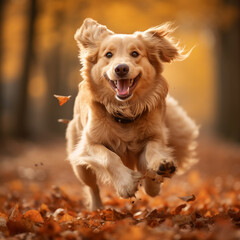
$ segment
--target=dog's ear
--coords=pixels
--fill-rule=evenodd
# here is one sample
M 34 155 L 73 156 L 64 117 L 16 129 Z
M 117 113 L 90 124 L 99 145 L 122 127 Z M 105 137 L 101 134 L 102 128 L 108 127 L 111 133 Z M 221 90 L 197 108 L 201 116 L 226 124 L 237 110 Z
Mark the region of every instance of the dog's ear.
M 178 44 L 174 43 L 172 39 L 168 36 L 176 29 L 172 28 L 172 23 L 165 23 L 165 24 L 151 28 L 142 33 L 144 38 L 147 42 L 147 43 L 150 47 L 151 51 L 157 51 L 161 60 L 165 62 L 170 62 L 174 60 L 183 60 L 189 56 L 190 52 L 186 54 L 183 54 L 183 50 L 179 48 Z
M 108 27 L 99 24 L 94 20 L 90 18 L 86 18 L 88 19 L 85 19 L 82 25 L 76 32 L 74 37 L 80 47 L 86 48 L 93 48 L 97 47 L 98 43 L 99 42 L 107 36 L 111 34 L 113 34 L 114 33 L 106 28 Z

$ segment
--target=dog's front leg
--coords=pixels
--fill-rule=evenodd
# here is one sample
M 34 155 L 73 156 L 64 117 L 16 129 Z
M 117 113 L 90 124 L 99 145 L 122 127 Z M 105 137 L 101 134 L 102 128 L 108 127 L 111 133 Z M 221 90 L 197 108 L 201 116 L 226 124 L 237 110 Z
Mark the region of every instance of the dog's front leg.
M 154 141 L 149 141 L 145 147 L 140 157 L 138 165 L 138 169 L 143 173 L 145 173 L 150 170 L 157 172 L 155 173 L 161 175 L 164 177 L 171 177 L 174 172 L 175 172 L 176 168 L 175 162 L 173 158 L 171 153 L 171 149 L 166 146 L 164 146 L 162 142 Z M 145 178 L 143 183 L 144 185 L 145 192 L 149 195 L 153 197 L 158 195 L 160 191 L 160 184 L 159 182 L 151 181 L 153 180 L 149 178 Z
M 156 173 L 165 177 L 171 177 L 171 176 L 176 170 L 176 165 L 175 161 L 172 156 L 172 152 L 171 148 L 168 147 L 163 145 L 160 141 L 149 141 L 146 145 L 140 157 L 140 160 L 139 167 L 142 172 L 146 172 L 148 170 L 152 170 L 156 172 Z
M 107 171 L 111 178 L 115 188 L 119 196 L 123 198 L 128 198 L 134 196 L 138 188 L 138 183 L 141 177 L 140 173 L 133 171 L 125 166 L 118 155 L 108 149 L 104 146 L 100 144 L 93 144 L 87 143 L 80 148 L 77 147 L 75 151 L 70 155 L 70 160 L 77 165 L 87 165 L 91 168 L 98 174 L 99 171 L 105 172 Z

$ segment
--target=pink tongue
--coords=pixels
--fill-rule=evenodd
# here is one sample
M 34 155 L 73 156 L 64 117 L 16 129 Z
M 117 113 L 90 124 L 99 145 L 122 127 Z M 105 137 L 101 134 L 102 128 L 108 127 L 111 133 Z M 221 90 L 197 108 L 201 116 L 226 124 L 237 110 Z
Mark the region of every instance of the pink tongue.
M 125 95 L 129 93 L 128 90 L 128 89 L 130 85 L 130 81 L 129 79 L 126 79 L 122 80 L 117 80 L 117 86 L 118 94 L 121 95 Z

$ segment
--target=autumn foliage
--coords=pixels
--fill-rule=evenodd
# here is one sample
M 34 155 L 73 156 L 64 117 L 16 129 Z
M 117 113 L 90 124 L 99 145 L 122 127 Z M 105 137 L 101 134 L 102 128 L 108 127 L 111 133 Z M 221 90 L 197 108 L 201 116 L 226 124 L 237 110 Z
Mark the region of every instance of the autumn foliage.
M 232 238 L 224 238 L 225 239 L 235 239 L 240 233 L 236 231 L 240 226 L 240 221 L 239 200 L 234 198 L 234 192 L 230 191 L 226 193 L 232 203 L 230 206 L 226 203 L 222 204 L 212 201 L 211 203 L 211 193 L 217 192 L 214 187 L 206 188 L 200 188 L 199 197 L 195 201 L 193 196 L 183 198 L 187 202 L 174 206 L 170 206 L 167 200 L 161 199 L 157 208 L 151 208 L 149 199 L 145 197 L 142 199 L 128 200 L 121 200 L 115 197 L 105 203 L 106 209 L 90 212 L 86 211 L 82 206 L 81 202 L 75 200 L 58 187 L 53 187 L 49 195 L 43 195 L 43 199 L 40 200 L 35 198 L 28 202 L 24 202 L 22 199 L 24 192 L 20 192 L 15 197 L 13 192 L 6 195 L 1 195 L 0 227 L 4 237 L 15 236 L 15 239 L 23 239 L 27 236 L 31 239 L 41 239 L 43 236 L 48 237 L 55 237 L 58 239 L 75 239 L 81 238 L 110 239 L 127 239 L 130 233 L 133 239 L 156 239 L 159 237 L 164 237 L 164 239 L 176 239 L 176 235 L 181 239 L 212 239 L 219 234 L 218 232 L 223 227 L 225 228 L 224 233 L 228 237 L 227 229 L 231 229 Z
M 69 165 L 63 161 L 65 143 L 50 144 L 40 146 L 27 144 L 24 151 L 17 156 L 7 157 L 3 155 L 3 159 L 8 160 L 8 165 L 4 165 L 5 160 L 2 163 L 0 173 L 1 182 L 0 189 L 0 239 L 161 239 L 171 240 L 180 239 L 186 240 L 193 239 L 209 240 L 214 239 L 240 239 L 240 200 L 239 163 L 240 155 L 238 150 L 235 154 L 226 153 L 226 149 L 219 147 L 214 148 L 208 144 L 200 152 L 201 162 L 192 170 L 180 177 L 176 176 L 171 179 L 164 179 L 160 196 L 152 199 L 143 193 L 140 183 L 136 197 L 126 200 L 118 198 L 111 186 L 103 187 L 102 195 L 105 208 L 100 210 L 89 212 L 84 206 L 84 193 L 78 182 L 73 175 Z M 218 161 L 215 165 L 215 156 Z M 14 163 L 11 168 L 10 161 Z M 16 162 L 18 157 L 20 163 Z
M 59 105 L 61 106 L 66 103 L 66 102 L 70 100 L 71 96 L 66 96 L 56 95 L 55 93 L 54 97 L 58 99 Z

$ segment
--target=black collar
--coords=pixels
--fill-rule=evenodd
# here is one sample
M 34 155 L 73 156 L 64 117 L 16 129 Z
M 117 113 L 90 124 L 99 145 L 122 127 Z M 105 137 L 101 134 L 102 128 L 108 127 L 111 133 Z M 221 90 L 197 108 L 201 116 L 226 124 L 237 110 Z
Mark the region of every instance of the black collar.
M 120 113 L 116 113 L 116 115 L 114 115 L 110 114 L 114 121 L 118 123 L 125 124 L 132 123 L 138 119 L 139 118 L 146 113 L 146 109 L 144 112 L 140 114 L 133 118 L 129 118 L 125 117 L 121 114 Z M 101 104 L 105 109 L 107 111 L 105 106 L 103 105 L 105 104 Z
M 135 118 L 125 118 L 113 116 L 114 120 L 119 123 L 125 124 L 134 122 L 139 116 L 138 116 Z
M 120 114 L 117 116 L 112 116 L 114 120 L 118 123 L 125 124 L 132 123 L 138 119 L 142 114 L 140 114 L 133 118 L 127 118 L 123 116 Z

